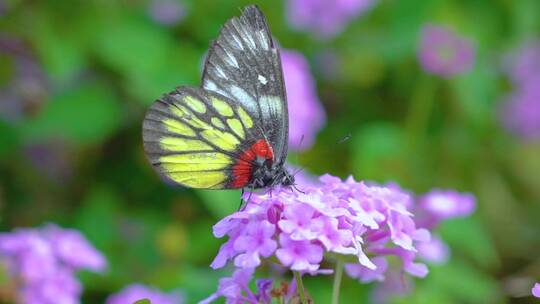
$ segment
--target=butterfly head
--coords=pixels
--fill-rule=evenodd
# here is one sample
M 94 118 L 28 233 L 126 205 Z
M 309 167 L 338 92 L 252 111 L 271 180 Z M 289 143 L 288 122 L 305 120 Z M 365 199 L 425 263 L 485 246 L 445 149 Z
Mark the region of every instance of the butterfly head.
M 272 165 L 270 161 L 266 161 L 265 164 L 256 169 L 253 173 L 251 185 L 248 187 L 257 188 L 263 188 L 281 185 L 284 186 L 290 186 L 294 185 L 295 181 L 294 176 L 289 173 L 282 165 Z

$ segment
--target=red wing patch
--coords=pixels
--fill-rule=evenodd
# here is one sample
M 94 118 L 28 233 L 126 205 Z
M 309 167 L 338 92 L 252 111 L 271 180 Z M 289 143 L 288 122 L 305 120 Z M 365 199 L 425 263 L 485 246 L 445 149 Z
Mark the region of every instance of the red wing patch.
M 239 158 L 237 162 L 232 169 L 233 179 L 231 185 L 234 188 L 241 188 L 246 186 L 250 181 L 252 177 L 253 169 L 253 161 L 258 157 L 269 160 L 273 160 L 273 156 L 274 158 L 272 147 L 268 144 L 266 140 L 261 139 L 256 142 L 248 149 L 243 152 Z

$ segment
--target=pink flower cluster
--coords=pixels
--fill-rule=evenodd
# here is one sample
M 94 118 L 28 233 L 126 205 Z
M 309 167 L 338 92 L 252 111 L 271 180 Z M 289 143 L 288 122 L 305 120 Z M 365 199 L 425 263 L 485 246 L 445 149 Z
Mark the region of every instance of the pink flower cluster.
M 151 304 L 181 304 L 185 302 L 183 294 L 178 290 L 167 293 L 155 288 L 151 287 L 138 283 L 134 283 L 124 288 L 117 293 L 112 295 L 108 297 L 105 303 L 108 304 L 132 304 L 140 300 L 145 299 L 149 300 Z
M 222 267 L 231 259 L 237 268 L 254 268 L 261 264 L 261 259 L 275 255 L 281 264 L 294 271 L 313 272 L 318 270 L 325 253 L 355 256 L 358 262 L 355 274 L 366 278 L 380 276 L 386 269 L 386 256 L 393 255 L 401 258 L 403 270 L 415 276 L 424 277 L 428 271 L 424 264 L 416 262 L 417 252 L 417 244 L 430 241 L 430 232 L 426 229 L 417 229 L 412 214 L 407 208 L 410 203 L 410 196 L 404 192 L 387 187 L 369 186 L 350 177 L 345 181 L 329 175 L 325 175 L 320 178 L 321 184 L 316 187 L 301 187 L 302 192 L 286 188 L 274 189 L 268 193 L 259 195 L 255 194 L 250 197 L 244 209 L 225 218 L 214 226 L 214 235 L 219 238 L 226 235 L 230 238 L 221 248 L 211 265 L 214 269 Z M 353 266 L 348 266 L 351 273 Z
M 53 224 L 49 224 L 40 229 L 18 229 L 13 232 L 0 234 L 0 255 L 5 263 L 11 276 L 18 282 L 17 303 L 33 304 L 62 303 L 79 303 L 79 299 L 82 292 L 82 287 L 75 274 L 78 270 L 88 270 L 96 272 L 103 272 L 107 265 L 105 258 L 93 247 L 79 231 L 70 229 L 63 229 Z
M 232 277 L 227 277 L 220 279 L 217 292 L 214 293 L 207 298 L 199 302 L 199 304 L 206 304 L 211 303 L 220 297 L 224 297 L 227 299 L 227 303 L 238 303 L 261 304 L 270 304 L 272 300 L 271 297 L 271 290 L 274 282 L 270 279 L 260 279 L 256 281 L 257 292 L 255 293 L 249 288 L 249 284 L 254 272 L 254 268 L 239 268 L 233 273 Z M 290 288 L 290 292 L 294 292 L 294 288 Z

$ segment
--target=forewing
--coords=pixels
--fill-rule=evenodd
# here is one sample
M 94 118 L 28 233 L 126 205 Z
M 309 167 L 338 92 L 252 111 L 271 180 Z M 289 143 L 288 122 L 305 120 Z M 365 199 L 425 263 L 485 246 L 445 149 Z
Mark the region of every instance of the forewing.
M 287 153 L 288 131 L 288 117 L 286 97 L 279 52 L 275 45 L 263 14 L 256 6 L 252 5 L 245 8 L 241 16 L 230 19 L 223 27 L 218 38 L 211 47 L 207 57 L 203 74 L 202 85 L 204 89 L 215 92 L 227 97 L 244 108 L 255 121 L 254 135 L 267 140 L 272 146 L 277 163 L 281 164 L 285 161 Z
M 210 189 L 221 189 L 230 187 L 232 177 L 231 172 L 232 168 L 239 158 L 240 153 L 250 146 L 250 133 L 254 124 L 251 117 L 242 106 L 233 102 L 228 98 L 212 92 L 207 92 L 199 88 L 181 87 L 155 101 L 146 114 L 143 124 L 143 138 L 145 151 L 150 161 L 159 173 L 176 183 L 186 187 Z

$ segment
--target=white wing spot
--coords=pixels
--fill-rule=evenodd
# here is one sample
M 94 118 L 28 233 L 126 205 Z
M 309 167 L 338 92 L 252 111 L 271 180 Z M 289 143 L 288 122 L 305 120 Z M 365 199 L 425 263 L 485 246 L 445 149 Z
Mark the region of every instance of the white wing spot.
M 266 78 L 267 77 L 261 76 L 263 75 L 258 75 L 258 78 L 259 82 L 263 84 L 264 85 L 266 85 L 268 82 Z
M 255 109 L 254 107 L 256 104 L 255 100 L 246 91 L 239 87 L 235 86 L 231 86 L 230 91 L 233 96 L 245 107 L 252 111 L 256 110 Z
M 237 48 L 241 50 L 243 50 L 244 49 L 242 43 L 239 38 L 235 35 L 231 35 L 235 43 Z
M 249 34 L 250 33 L 246 34 L 244 38 L 249 45 L 252 49 L 256 49 L 256 45 L 254 40 L 253 39 Z
M 222 69 L 218 66 L 215 67 L 216 72 L 218 75 L 219 76 L 222 78 L 226 79 L 227 77 L 227 76 Z
M 217 86 L 216 85 L 213 81 L 207 80 L 206 80 L 204 84 L 205 89 L 212 91 L 216 91 L 217 90 Z
M 204 89 L 211 91 L 216 92 L 224 96 L 229 97 L 231 96 L 226 92 L 217 87 L 217 86 L 213 81 L 209 80 L 205 80 L 203 85 Z
M 267 42 L 266 37 L 263 31 L 259 31 L 258 34 L 261 45 L 264 50 L 268 50 L 269 48 L 269 46 Z
M 237 61 L 235 57 L 231 54 L 227 52 L 226 53 L 227 56 L 226 56 L 225 60 L 228 64 L 237 68 L 239 68 L 238 62 Z

